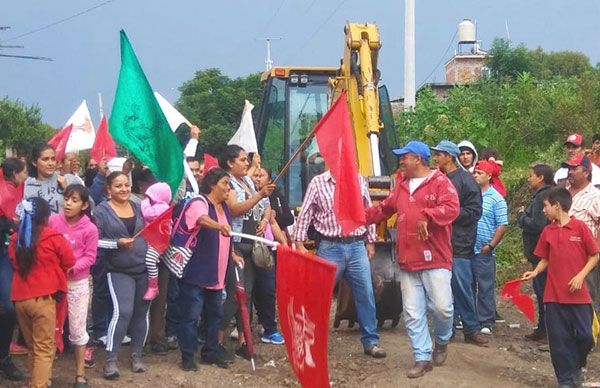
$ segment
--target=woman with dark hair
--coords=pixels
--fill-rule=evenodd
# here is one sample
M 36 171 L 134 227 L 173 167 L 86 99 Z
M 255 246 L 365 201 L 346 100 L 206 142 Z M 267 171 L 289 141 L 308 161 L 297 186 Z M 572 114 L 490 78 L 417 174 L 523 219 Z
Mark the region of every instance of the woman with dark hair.
M 531 264 L 534 270 L 540 260 L 533 253 L 539 239 L 542 231 L 549 222 L 543 211 L 543 200 L 549 189 L 554 186 L 554 171 L 549 165 L 539 163 L 531 166 L 527 182 L 530 189 L 534 193 L 530 203 L 526 208 L 522 206 L 518 211 L 517 220 L 519 225 L 522 229 L 524 255 Z M 533 332 L 525 336 L 528 340 L 541 341 L 546 339 L 546 330 L 543 297 L 546 281 L 546 272 L 544 271 L 534 278 L 533 283 L 534 292 L 538 303 L 538 326 Z
M 230 257 L 237 263 L 242 263 L 243 259 L 231 251 L 230 234 L 230 213 L 226 201 L 230 194 L 230 179 L 228 173 L 219 168 L 212 168 L 206 174 L 201 183 L 201 195 L 191 200 L 184 213 L 186 235 L 196 234 L 196 246 L 179 282 L 179 312 L 178 339 L 182 355 L 181 369 L 188 371 L 196 371 L 197 367 L 194 361 L 194 355 L 197 348 L 198 338 L 197 323 L 201 316 L 206 329 L 206 341 L 201 352 L 201 358 L 203 362 L 226 368 L 233 359 L 219 344 L 218 335 L 222 314 L 222 293 L 225 286 L 225 278 Z M 183 235 L 175 231 L 174 241 L 178 241 Z
M 56 152 L 53 147 L 47 144 L 42 144 L 35 147 L 32 152 L 29 164 L 29 178 L 25 181 L 24 196 L 26 198 L 40 197 L 47 201 L 52 214 L 57 214 L 62 210 L 63 204 L 63 192 L 67 185 L 81 183 L 80 178 L 71 174 L 66 174 L 62 177 L 57 170 Z
M 64 237 L 58 232 L 47 226 L 50 213 L 49 205 L 42 198 L 21 201 L 17 211 L 20 220 L 18 232 L 12 235 L 9 247 L 9 255 L 15 271 L 11 291 L 19 324 L 27 345 L 30 361 L 31 387 L 44 387 L 49 386 L 55 349 L 56 300 L 67 292 L 67 272 L 75 263 L 72 251 Z
M 94 211 L 94 216 L 99 233 L 98 251 L 105 259 L 108 272 L 107 276 L 113 305 L 113 315 L 108 329 L 106 346 L 107 356 L 103 373 L 105 378 L 111 380 L 118 379 L 120 375 L 117 363 L 119 348 L 126 334 L 130 333 L 132 350 L 131 359 L 131 368 L 134 373 L 140 373 L 146 370 L 141 356 L 148 328 L 147 314 L 150 302 L 142 299 L 147 287 L 147 275 L 145 261 L 147 246 L 146 241 L 138 234 L 145 225 L 140 206 L 131 200 L 131 186 L 127 175 L 122 172 L 113 172 L 106 177 L 107 191 L 110 199 L 99 204 Z
M 26 164 L 18 158 L 6 158 L 0 171 L 0 370 L 10 380 L 19 381 L 24 379 L 24 375 L 13 363 L 10 357 L 9 350 L 16 322 L 14 306 L 11 300 L 11 287 L 13 275 L 13 270 L 9 260 L 6 245 L 9 236 L 16 228 L 16 208 L 23 196 L 23 184 L 27 176 Z
M 271 184 L 267 185 L 257 192 L 251 179 L 247 176 L 249 164 L 246 150 L 236 145 L 227 145 L 219 158 L 219 165 L 230 175 L 230 184 L 233 190 L 226 202 L 232 216 L 232 231 L 241 232 L 252 235 L 262 235 L 270 217 L 270 211 L 265 211 L 268 206 L 268 197 L 273 193 L 275 186 Z M 239 276 L 243 279 L 244 287 L 249 296 L 248 308 L 250 312 L 253 288 L 256 280 L 256 267 L 252 259 L 252 253 L 253 241 L 233 236 L 233 251 L 244 259 L 243 268 Z M 227 298 L 223 307 L 223 316 L 219 338 L 223 343 L 224 331 L 232 318 L 238 313 L 238 307 L 234 297 L 236 281 L 234 262 L 229 264 L 226 280 L 226 288 Z M 245 341 L 241 332 L 241 323 L 238 318 L 239 347 L 235 353 L 242 357 L 249 358 Z M 275 338 L 276 342 L 283 343 L 283 338 L 275 331 L 279 337 Z

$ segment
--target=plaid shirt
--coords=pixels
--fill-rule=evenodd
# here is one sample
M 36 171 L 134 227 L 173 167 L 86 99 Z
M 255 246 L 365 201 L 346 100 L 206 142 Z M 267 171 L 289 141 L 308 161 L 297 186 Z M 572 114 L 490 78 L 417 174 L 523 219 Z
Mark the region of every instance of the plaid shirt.
M 592 232 L 594 238 L 598 238 L 598 233 L 600 218 L 600 190 L 595 187 L 591 182 L 588 186 L 573 196 L 571 207 L 568 214 L 585 223 Z
M 333 210 L 334 193 L 335 183 L 329 171 L 314 177 L 309 184 L 300 212 L 297 218 L 293 237 L 295 241 L 305 241 L 307 238 L 307 230 L 312 223 L 317 231 L 324 236 L 333 238 L 338 237 L 342 237 L 342 230 L 335 217 Z M 349 236 L 357 236 L 366 235 L 368 243 L 374 243 L 377 239 L 375 224 L 367 226 L 362 226 L 350 233 Z M 371 206 L 371 201 L 365 179 L 359 175 L 359 181 L 361 188 L 364 205 L 367 208 Z

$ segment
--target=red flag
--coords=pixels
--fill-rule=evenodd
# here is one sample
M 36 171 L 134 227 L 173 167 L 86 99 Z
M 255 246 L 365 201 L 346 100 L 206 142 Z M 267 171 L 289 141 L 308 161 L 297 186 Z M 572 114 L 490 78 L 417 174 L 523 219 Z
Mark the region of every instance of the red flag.
M 217 159 L 213 156 L 208 153 L 204 153 L 204 175 L 210 169 L 214 167 L 219 167 L 219 164 Z
M 90 157 L 99 162 L 105 159 L 109 160 L 117 156 L 116 146 L 114 141 L 108 130 L 108 125 L 106 117 L 103 114 L 103 116 L 98 129 L 93 146 L 90 153 Z
M 147 242 L 150 245 L 160 254 L 164 253 L 170 242 L 172 223 L 172 218 L 173 204 L 168 209 L 151 222 L 146 225 L 138 234 L 141 234 Z
M 10 182 L 5 179 L 2 169 L 0 169 L 0 216 L 4 216 L 10 219 L 14 218 L 16 213 L 16 207 L 21 201 L 23 197 L 24 191 L 24 181 L 16 187 Z
M 364 205 L 359 183 L 355 145 L 346 98 L 346 92 L 343 92 L 326 113 L 314 129 L 320 153 L 329 167 L 333 178 L 336 182 L 333 208 L 336 218 L 342 229 L 342 234 L 346 235 L 366 223 Z
M 336 266 L 332 263 L 316 256 L 298 252 L 287 247 L 279 245 L 277 251 L 277 279 L 276 286 L 277 304 L 282 332 L 285 339 L 286 348 L 291 366 L 303 387 L 329 387 L 328 362 L 328 333 L 330 308 L 336 270 Z
M 520 311 L 533 323 L 535 322 L 535 318 L 534 303 L 530 295 L 520 293 L 522 292 L 520 290 L 521 283 L 521 279 L 513 279 L 515 280 L 510 280 L 505 283 L 502 290 L 502 297 L 513 302 Z
M 61 161 L 64 159 L 66 148 L 73 126 L 73 124 L 69 124 L 69 125 L 60 130 L 53 138 L 48 141 L 48 144 L 54 147 L 56 154 L 56 160 Z

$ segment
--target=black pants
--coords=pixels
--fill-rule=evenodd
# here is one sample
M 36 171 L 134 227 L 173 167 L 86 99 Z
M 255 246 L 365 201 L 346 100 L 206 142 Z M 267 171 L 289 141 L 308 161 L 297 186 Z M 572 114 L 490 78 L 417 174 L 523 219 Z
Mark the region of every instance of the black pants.
M 587 360 L 587 356 L 593 346 L 592 325 L 592 309 L 590 304 L 573 304 L 545 303 L 545 310 L 546 328 L 549 342 L 551 357 L 554 369 L 559 385 L 574 385 L 573 374 L 586 365 Z
M 545 316 L 543 298 L 545 288 L 546 284 L 547 275 L 547 271 L 543 271 L 536 276 L 533 280 L 533 287 L 537 302 L 538 306 L 538 330 L 545 332 L 546 331 L 545 320 Z M 531 264 L 534 270 L 539 260 L 536 262 Z

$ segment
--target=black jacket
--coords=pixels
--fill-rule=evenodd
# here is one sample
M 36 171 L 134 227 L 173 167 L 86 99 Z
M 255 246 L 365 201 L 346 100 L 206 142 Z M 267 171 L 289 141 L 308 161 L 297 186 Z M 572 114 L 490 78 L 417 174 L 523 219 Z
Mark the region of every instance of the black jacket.
M 529 262 L 536 264 L 539 260 L 533 253 L 542 231 L 547 224 L 548 226 L 548 221 L 543 212 L 543 199 L 546 192 L 551 186 L 547 185 L 538 189 L 534 194 L 531 202 L 527 207 L 524 212 L 520 212 L 517 217 L 518 224 L 522 229 L 524 254 L 527 258 Z
M 461 168 L 447 174 L 447 176 L 453 184 L 457 191 L 460 205 L 460 213 L 452 225 L 452 239 L 453 257 L 460 258 L 471 258 L 474 254 L 474 248 L 477 232 L 477 224 L 482 212 L 482 196 L 480 187 L 470 173 Z
M 285 231 L 287 227 L 294 223 L 294 217 L 289 208 L 289 206 L 285 197 L 277 188 L 269 198 L 271 208 L 275 213 L 276 220 L 280 228 Z

